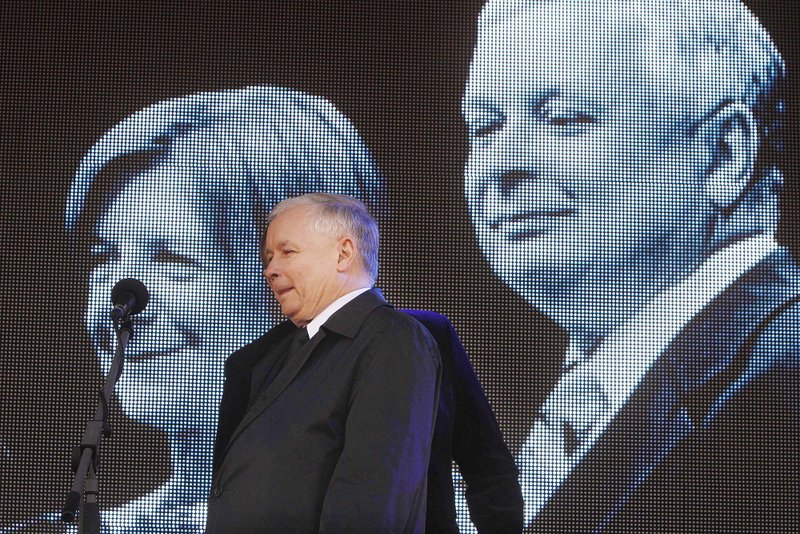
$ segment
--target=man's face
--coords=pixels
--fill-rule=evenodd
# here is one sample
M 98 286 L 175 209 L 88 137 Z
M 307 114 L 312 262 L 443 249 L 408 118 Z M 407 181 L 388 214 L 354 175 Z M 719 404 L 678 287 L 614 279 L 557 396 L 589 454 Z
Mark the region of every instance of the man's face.
M 316 231 L 313 226 L 313 217 L 308 206 L 295 206 L 282 213 L 271 222 L 268 228 L 263 248 L 264 274 L 275 297 L 278 301 L 284 314 L 297 326 L 304 326 L 341 295 L 343 284 L 339 269 L 340 241 L 323 232 Z
M 689 113 L 676 83 L 655 82 L 659 78 L 681 78 L 673 63 L 655 72 L 649 54 L 659 53 L 648 46 L 638 25 L 604 3 L 536 2 L 524 9 L 489 20 L 480 31 L 462 106 L 470 134 L 470 151 L 466 169 L 466 194 L 480 245 L 497 274 L 517 292 L 557 320 L 572 315 L 577 306 L 588 320 L 606 320 L 612 307 L 635 307 L 637 296 L 672 282 L 694 262 L 708 206 L 699 204 L 702 188 L 699 170 L 701 153 L 684 124 Z

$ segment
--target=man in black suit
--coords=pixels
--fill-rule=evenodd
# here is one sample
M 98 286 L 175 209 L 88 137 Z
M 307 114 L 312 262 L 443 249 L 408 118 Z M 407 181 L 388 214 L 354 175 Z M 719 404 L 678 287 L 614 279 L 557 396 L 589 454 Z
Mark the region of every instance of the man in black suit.
M 479 242 L 497 276 L 570 335 L 562 376 L 540 408 L 518 455 L 528 525 L 535 530 L 574 532 L 609 531 L 741 531 L 796 530 L 799 470 L 795 435 L 800 421 L 800 272 L 789 254 L 774 238 L 778 216 L 778 194 L 784 178 L 782 150 L 792 140 L 785 135 L 786 105 L 781 93 L 785 66 L 771 38 L 753 15 L 739 0 L 659 1 L 489 0 L 483 10 L 462 108 L 471 137 L 465 190 Z
M 420 323 L 388 306 L 378 289 L 372 289 L 377 273 L 378 227 L 359 201 L 338 195 L 316 193 L 283 201 L 272 210 L 262 249 L 265 277 L 288 320 L 232 355 L 226 363 L 226 382 L 221 404 L 207 525 L 207 532 L 423 532 L 425 523 L 426 477 L 437 404 L 441 366 L 435 341 Z

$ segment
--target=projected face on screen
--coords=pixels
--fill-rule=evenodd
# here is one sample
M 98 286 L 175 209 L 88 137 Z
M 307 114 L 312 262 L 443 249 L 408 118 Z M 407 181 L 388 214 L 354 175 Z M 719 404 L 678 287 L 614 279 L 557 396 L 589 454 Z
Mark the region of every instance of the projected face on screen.
M 719 210 L 734 204 L 750 179 L 758 143 L 755 121 L 747 106 L 736 102 L 748 88 L 745 70 L 752 65 L 730 66 L 730 51 L 714 51 L 715 42 L 693 42 L 679 30 L 680 16 L 655 6 L 614 2 L 587 3 L 495 1 L 484 8 L 462 108 L 470 134 L 470 150 L 466 170 L 466 194 L 479 243 L 497 274 L 523 297 L 569 329 L 584 331 L 586 346 L 608 332 L 658 292 L 689 274 L 713 245 L 710 240 Z M 699 80 L 695 70 L 698 64 L 708 64 Z M 728 155 L 717 151 L 721 144 L 731 149 Z M 716 75 L 736 78 L 715 82 Z M 721 42 L 731 36 L 713 36 Z
M 89 280 L 89 301 L 86 315 L 87 325 L 105 373 L 109 370 L 116 343 L 115 335 L 108 317 L 110 288 L 121 278 L 134 277 L 141 280 L 150 291 L 150 303 L 135 319 L 135 334 L 126 351 L 125 366 L 116 390 L 125 413 L 132 418 L 172 432 L 199 427 L 213 428 L 215 423 L 213 407 L 219 404 L 222 385 L 222 365 L 227 355 L 257 335 L 254 325 L 263 326 L 266 322 L 245 313 L 236 293 L 242 282 L 236 278 L 243 274 L 232 268 L 229 257 L 218 240 L 196 175 L 175 160 L 145 171 L 130 179 L 98 220 L 90 250 L 93 266 Z

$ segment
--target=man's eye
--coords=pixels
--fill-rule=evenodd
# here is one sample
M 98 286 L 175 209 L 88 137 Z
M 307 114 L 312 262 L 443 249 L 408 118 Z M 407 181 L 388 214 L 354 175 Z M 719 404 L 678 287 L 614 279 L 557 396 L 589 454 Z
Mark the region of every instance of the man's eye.
M 469 138 L 472 139 L 482 138 L 502 129 L 505 122 L 505 117 L 500 111 L 492 109 L 475 108 L 469 108 L 465 113 L 465 120 L 467 125 Z
M 92 244 L 88 250 L 88 260 L 90 268 L 95 268 L 113 261 L 116 255 L 115 252 L 111 246 L 103 244 Z
M 549 119 L 550 123 L 557 126 L 587 125 L 595 123 L 595 119 L 590 115 L 583 113 L 575 113 L 573 114 L 569 114 L 551 117 Z
M 492 123 L 469 128 L 469 134 L 471 138 L 479 138 L 484 137 L 493 133 L 501 129 L 502 123 L 496 122 Z
M 179 265 L 196 265 L 195 261 L 188 257 L 169 250 L 159 250 L 154 255 L 153 259 L 155 262 Z
M 554 98 L 543 102 L 538 111 L 542 120 L 548 124 L 553 126 L 564 127 L 579 127 L 588 126 L 596 123 L 599 111 L 595 105 L 585 102 L 564 97 L 562 98 Z

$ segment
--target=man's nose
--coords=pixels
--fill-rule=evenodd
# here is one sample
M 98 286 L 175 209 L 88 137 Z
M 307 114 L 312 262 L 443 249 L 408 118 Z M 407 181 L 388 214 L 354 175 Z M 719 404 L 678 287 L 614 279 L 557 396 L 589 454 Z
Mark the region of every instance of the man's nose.
M 135 278 L 143 282 L 148 291 L 149 297 L 147 304 L 143 310 L 132 316 L 135 329 L 154 324 L 157 314 L 157 309 L 159 305 L 159 291 L 157 286 L 146 277 L 131 273 L 125 276 L 115 273 L 107 279 L 91 282 L 89 302 L 89 312 L 86 317 L 90 320 L 88 327 L 95 337 L 95 340 L 104 351 L 113 352 L 116 342 L 111 314 L 114 304 L 112 300 L 112 289 L 119 280 L 125 278 Z
M 133 262 L 120 262 L 119 266 L 112 270 L 103 289 L 108 300 L 108 313 L 110 314 L 113 304 L 111 295 L 113 289 L 119 281 L 130 278 L 142 282 L 147 292 L 147 301 L 145 307 L 135 314 L 135 320 L 137 325 L 149 324 L 155 320 L 161 299 L 161 294 L 170 283 L 163 274 L 158 273 L 148 266 Z
M 534 179 L 534 175 L 531 171 L 523 169 L 511 169 L 500 173 L 497 178 L 498 189 L 502 195 L 506 195 L 511 194 L 520 184 Z
M 278 263 L 273 258 L 264 268 L 263 272 L 264 276 L 268 283 L 277 278 L 279 274 L 279 270 Z
M 540 173 L 544 164 L 544 155 L 541 151 L 538 132 L 527 124 L 517 121 L 509 123 L 503 131 L 499 133 L 484 155 L 490 181 L 502 195 L 510 194 L 521 185 L 536 178 Z
M 147 277 L 137 277 L 147 287 L 148 298 L 145 306 L 136 313 L 131 315 L 134 319 L 135 325 L 142 327 L 151 325 L 155 323 L 158 315 L 159 308 L 162 304 L 161 294 L 163 290 L 163 283 Z

